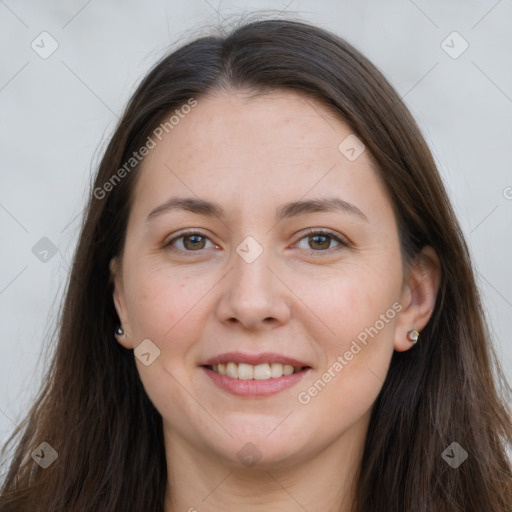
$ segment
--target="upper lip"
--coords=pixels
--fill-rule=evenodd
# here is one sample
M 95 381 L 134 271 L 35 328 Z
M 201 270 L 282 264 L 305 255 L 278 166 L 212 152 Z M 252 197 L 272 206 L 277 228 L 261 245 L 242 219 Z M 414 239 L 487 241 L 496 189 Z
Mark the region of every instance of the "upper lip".
M 308 367 L 311 366 L 304 362 L 300 361 L 294 358 L 271 352 L 255 354 L 250 354 L 238 352 L 228 352 L 213 357 L 207 360 L 203 364 L 203 366 L 211 366 L 223 363 L 223 364 L 231 362 L 238 363 L 243 363 L 253 365 L 268 363 L 279 363 L 285 365 L 290 365 L 296 368 Z

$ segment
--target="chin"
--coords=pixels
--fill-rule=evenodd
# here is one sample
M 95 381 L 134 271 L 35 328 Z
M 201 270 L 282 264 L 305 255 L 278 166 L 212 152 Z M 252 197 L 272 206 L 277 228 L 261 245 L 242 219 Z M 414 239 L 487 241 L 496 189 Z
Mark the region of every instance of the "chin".
M 248 435 L 244 437 L 239 437 L 235 440 L 229 439 L 229 446 L 219 454 L 219 445 L 214 446 L 217 453 L 228 465 L 238 469 L 253 469 L 251 470 L 264 469 L 268 470 L 284 468 L 292 466 L 307 458 L 305 447 L 297 445 L 292 436 L 287 436 L 287 440 L 281 436 L 271 440 L 272 434 L 268 437 L 265 435 Z

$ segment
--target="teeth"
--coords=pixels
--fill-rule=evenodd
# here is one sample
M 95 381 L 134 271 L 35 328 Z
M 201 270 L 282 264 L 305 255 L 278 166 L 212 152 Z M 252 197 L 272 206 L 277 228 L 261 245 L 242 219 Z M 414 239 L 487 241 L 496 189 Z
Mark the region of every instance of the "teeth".
M 244 364 L 240 363 L 238 366 L 238 378 L 244 380 L 249 380 L 254 378 L 254 368 L 252 365 Z
M 238 369 L 236 364 L 231 362 L 229 363 L 227 363 L 226 370 L 226 375 L 232 378 L 238 378 Z
M 284 373 L 283 369 L 283 365 L 278 363 L 273 363 L 270 365 L 271 371 L 271 376 L 272 378 L 276 378 L 280 377 L 285 374 Z
M 294 367 L 290 365 L 284 365 L 283 368 L 283 372 L 285 376 L 288 375 L 290 375 L 294 373 Z
M 263 380 L 265 380 L 271 378 L 271 374 L 270 365 L 268 364 L 262 364 L 254 366 L 254 379 Z
M 218 373 L 235 379 L 248 380 L 267 380 L 271 378 L 278 378 L 290 375 L 301 370 L 303 368 L 294 368 L 292 365 L 276 363 L 267 363 L 256 365 L 252 365 L 241 363 L 229 362 L 211 366 L 214 371 Z

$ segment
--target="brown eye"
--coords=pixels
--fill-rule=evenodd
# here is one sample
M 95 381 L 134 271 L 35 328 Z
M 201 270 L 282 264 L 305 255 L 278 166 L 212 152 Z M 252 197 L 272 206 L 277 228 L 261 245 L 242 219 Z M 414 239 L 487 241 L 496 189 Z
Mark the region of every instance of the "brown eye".
M 312 249 L 328 249 L 330 245 L 331 241 L 331 237 L 324 235 L 316 235 L 314 236 L 308 238 L 310 238 L 310 242 L 309 244 Z
M 200 233 L 196 232 L 187 232 L 180 235 L 174 238 L 164 245 L 169 248 L 169 246 L 178 251 L 185 252 L 197 252 L 201 250 L 206 248 L 205 246 L 209 239 Z
M 198 249 L 203 249 L 205 244 L 205 238 L 199 235 L 188 235 L 182 237 L 184 241 L 183 245 L 187 249 L 191 250 Z
M 326 252 L 330 250 L 336 250 L 349 245 L 345 242 L 338 236 L 333 233 L 329 232 L 321 231 L 311 231 L 298 242 L 300 242 L 303 240 L 308 240 L 307 247 L 300 247 L 303 249 L 312 251 L 317 252 Z M 332 247 L 331 245 L 333 241 L 336 242 L 336 245 Z

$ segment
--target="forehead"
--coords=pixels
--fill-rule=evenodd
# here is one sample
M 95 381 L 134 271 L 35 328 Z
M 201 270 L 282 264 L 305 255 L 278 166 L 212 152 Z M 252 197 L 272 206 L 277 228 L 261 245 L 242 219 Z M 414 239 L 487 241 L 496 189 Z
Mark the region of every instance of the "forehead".
M 264 157 L 260 163 L 262 168 L 269 165 L 282 166 L 302 165 L 318 160 L 323 161 L 329 157 L 336 159 L 340 156 L 338 148 L 340 135 L 349 134 L 350 130 L 342 120 L 317 101 L 301 93 L 285 90 L 280 90 L 256 95 L 242 91 L 223 91 L 199 99 L 197 107 L 184 119 L 180 130 L 176 130 L 173 142 L 169 140 L 171 147 L 180 147 L 181 157 L 191 161 L 206 159 L 211 162 L 225 163 L 228 158 L 235 157 L 239 166 L 248 161 L 253 169 L 259 158 Z M 213 146 L 216 150 L 213 154 L 206 152 Z
M 197 105 L 180 116 L 178 123 L 173 125 L 144 160 L 134 196 L 145 202 L 156 203 L 177 192 L 187 196 L 197 195 L 234 202 L 241 201 L 256 203 L 286 196 L 291 201 L 308 195 L 312 197 L 330 195 L 335 191 L 348 195 L 382 196 L 384 192 L 375 172 L 373 160 L 366 150 L 356 160 L 350 160 L 340 149 L 340 144 L 354 136 L 350 128 L 341 118 L 323 104 L 304 94 L 286 90 L 279 90 L 257 95 L 244 91 L 224 91 L 197 98 Z

